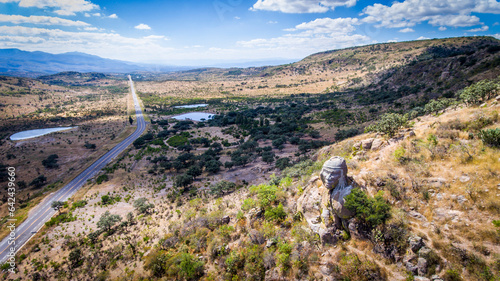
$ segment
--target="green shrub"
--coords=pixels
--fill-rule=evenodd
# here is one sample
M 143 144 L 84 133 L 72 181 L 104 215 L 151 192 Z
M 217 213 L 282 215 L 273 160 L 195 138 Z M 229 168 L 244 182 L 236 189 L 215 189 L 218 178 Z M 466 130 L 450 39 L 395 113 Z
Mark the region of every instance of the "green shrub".
M 55 217 L 53 217 L 48 221 L 44 224 L 47 226 L 56 226 L 60 224 L 61 223 L 71 222 L 76 220 L 76 217 L 72 215 L 71 211 L 70 213 L 63 213 Z
M 81 208 L 84 207 L 87 203 L 87 201 L 85 200 L 80 200 L 76 202 L 73 202 L 71 208 L 73 210 L 77 208 Z
M 109 180 L 109 176 L 107 174 L 103 174 L 103 175 L 98 176 L 96 180 L 97 185 L 98 184 L 101 184 L 102 182 L 107 181 Z
M 136 210 L 137 210 L 139 214 L 149 214 L 151 209 L 154 208 L 154 204 L 150 203 L 149 202 L 145 197 L 135 200 L 133 205 Z
M 267 210 L 266 210 L 264 215 L 266 219 L 266 220 L 280 222 L 286 219 L 287 214 L 284 210 L 283 205 L 280 203 L 277 207 L 271 208 Z
M 402 115 L 395 113 L 385 113 L 376 124 L 368 126 L 365 129 L 366 132 L 373 131 L 386 134 L 387 136 L 392 137 L 398 132 L 400 128 L 408 126 L 408 115 Z
M 390 205 L 386 203 L 382 196 L 382 193 L 380 192 L 373 198 L 368 197 L 361 189 L 356 188 L 351 191 L 351 193 L 344 198 L 345 202 L 345 207 L 353 212 L 356 218 L 360 219 L 361 222 L 370 228 L 374 228 L 379 225 L 385 223 L 390 217 Z
M 228 181 L 222 180 L 210 188 L 210 193 L 216 196 L 217 197 L 223 196 L 224 194 L 232 192 L 236 188 L 236 184 L 232 182 Z
M 180 145 L 185 145 L 188 141 L 188 137 L 187 137 L 184 135 L 175 135 L 167 140 L 167 142 L 170 146 L 175 147 L 182 146 Z
M 483 143 L 489 146 L 494 147 L 500 148 L 500 128 L 496 128 L 498 129 L 490 129 L 482 130 L 479 132 L 479 136 Z
M 499 87 L 494 81 L 482 80 L 470 86 L 465 88 L 461 91 L 460 98 L 468 104 L 478 104 L 494 96 Z

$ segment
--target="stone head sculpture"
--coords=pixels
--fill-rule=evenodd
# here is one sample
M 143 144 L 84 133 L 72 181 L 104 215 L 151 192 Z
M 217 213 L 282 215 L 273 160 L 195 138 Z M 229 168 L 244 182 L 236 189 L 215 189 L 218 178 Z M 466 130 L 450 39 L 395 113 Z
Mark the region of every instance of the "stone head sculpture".
M 322 181 L 324 186 L 329 190 L 337 188 L 338 189 L 342 189 L 347 186 L 347 167 L 346 162 L 344 158 L 338 156 L 334 156 L 324 163 L 320 175 Z

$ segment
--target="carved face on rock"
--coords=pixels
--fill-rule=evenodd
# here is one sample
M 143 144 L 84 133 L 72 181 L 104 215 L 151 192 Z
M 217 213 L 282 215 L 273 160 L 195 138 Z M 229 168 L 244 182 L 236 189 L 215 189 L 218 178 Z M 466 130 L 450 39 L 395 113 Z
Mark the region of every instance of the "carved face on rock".
M 347 166 L 345 160 L 341 157 L 335 156 L 330 159 L 324 163 L 320 176 L 324 186 L 328 189 L 333 189 L 340 185 L 341 189 L 345 186 L 347 182 L 346 178 L 347 172 Z

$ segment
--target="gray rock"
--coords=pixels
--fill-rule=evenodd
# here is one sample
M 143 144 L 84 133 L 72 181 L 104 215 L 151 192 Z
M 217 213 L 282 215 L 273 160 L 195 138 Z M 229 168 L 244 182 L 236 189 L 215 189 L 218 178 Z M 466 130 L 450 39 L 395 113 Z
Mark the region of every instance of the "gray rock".
M 250 210 L 249 209 L 248 215 L 250 219 L 254 219 L 259 218 L 261 217 L 263 213 L 261 209 L 259 208 L 254 208 Z
M 463 183 L 467 182 L 471 179 L 470 178 L 469 176 L 462 175 L 464 176 L 460 176 L 459 179 L 459 181 Z
M 415 211 L 411 211 L 407 213 L 409 214 L 408 215 L 413 218 L 416 219 L 420 220 L 421 221 L 427 222 L 427 220 L 425 216 Z
M 445 281 L 437 275 L 432 275 L 430 279 L 432 281 Z
M 415 276 L 414 279 L 414 281 L 429 281 L 431 280 L 427 278 L 422 276 Z
M 418 270 L 418 275 L 420 275 L 421 276 L 426 274 L 427 273 L 428 263 L 426 259 L 422 258 L 418 258 L 417 266 Z
M 228 224 L 230 221 L 230 217 L 227 215 L 221 218 L 221 224 Z
M 456 200 L 458 203 L 462 204 L 466 202 L 467 201 L 468 201 L 463 195 L 459 195 Z
M 423 246 L 419 251 L 418 249 L 418 253 L 419 257 L 427 258 L 432 250 L 429 248 L 425 246 Z
M 383 147 L 384 145 L 384 141 L 381 139 L 375 139 L 372 144 L 371 147 L 372 150 L 377 150 Z
M 276 241 L 272 239 L 268 239 L 266 243 L 266 248 L 269 248 L 275 245 L 276 245 Z
M 321 229 L 319 234 L 323 245 L 327 244 L 331 244 L 333 245 L 337 243 L 342 236 L 341 232 L 338 230 L 332 227 L 325 229 Z
M 405 263 L 405 266 L 407 270 L 408 271 L 414 274 L 415 275 L 419 274 L 418 273 L 418 267 L 410 262 L 406 262 L 408 263 Z
M 334 265 L 330 263 L 326 263 L 320 266 L 320 271 L 322 275 L 328 276 L 332 274 L 334 270 Z
M 374 140 L 373 138 L 368 138 L 370 139 L 366 139 L 362 141 L 361 142 L 362 146 L 364 150 L 370 150 L 372 146 L 372 144 Z
M 418 236 L 414 235 L 416 236 L 412 236 L 408 239 L 409 245 L 411 249 L 414 253 L 416 253 L 425 245 L 422 238 Z
M 260 244 L 264 244 L 266 241 L 263 235 L 263 234 L 256 230 L 255 229 L 251 229 L 248 234 L 249 237 L 252 243 L 262 245 Z

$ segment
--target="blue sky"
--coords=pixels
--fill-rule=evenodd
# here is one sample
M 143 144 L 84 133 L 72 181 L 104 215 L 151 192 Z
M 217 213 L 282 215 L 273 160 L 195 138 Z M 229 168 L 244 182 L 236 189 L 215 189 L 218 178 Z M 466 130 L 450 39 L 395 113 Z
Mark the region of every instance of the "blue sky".
M 366 44 L 459 36 L 488 35 L 500 38 L 500 3 L 496 0 L 406 0 L 394 1 L 348 0 L 213 0 L 209 1 L 135 0 L 106 1 L 88 0 L 0 0 L 0 48 L 18 48 L 24 50 L 58 53 L 78 51 L 114 59 L 163 64 L 192 65 L 271 60 L 297 60 L 316 52 Z

